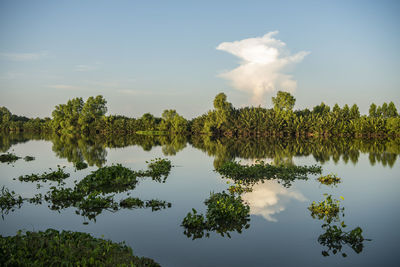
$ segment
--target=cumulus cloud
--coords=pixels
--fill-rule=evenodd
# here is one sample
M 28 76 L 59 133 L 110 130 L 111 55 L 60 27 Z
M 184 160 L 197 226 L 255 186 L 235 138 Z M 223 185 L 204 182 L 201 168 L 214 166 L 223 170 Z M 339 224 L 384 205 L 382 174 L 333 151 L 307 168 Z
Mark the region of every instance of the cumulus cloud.
M 277 219 L 273 216 L 285 210 L 285 207 L 290 200 L 295 200 L 303 202 L 307 200 L 304 195 L 300 192 L 289 190 L 285 188 L 281 185 L 275 181 L 266 181 L 263 183 L 258 183 L 252 187 L 252 192 L 246 193 L 242 195 L 242 199 L 249 204 L 250 208 L 250 214 L 255 215 L 259 215 L 269 221 L 273 222 L 277 222 Z
M 253 104 L 262 104 L 264 94 L 278 90 L 293 91 L 297 88 L 297 83 L 292 76 L 286 73 L 293 65 L 302 61 L 309 52 L 303 51 L 291 55 L 284 42 L 274 38 L 278 31 L 268 33 L 261 37 L 250 38 L 232 42 L 224 42 L 218 45 L 217 50 L 225 51 L 232 54 L 240 59 L 240 66 L 230 71 L 220 74 L 220 76 L 231 81 L 234 88 L 246 92 L 251 93 Z

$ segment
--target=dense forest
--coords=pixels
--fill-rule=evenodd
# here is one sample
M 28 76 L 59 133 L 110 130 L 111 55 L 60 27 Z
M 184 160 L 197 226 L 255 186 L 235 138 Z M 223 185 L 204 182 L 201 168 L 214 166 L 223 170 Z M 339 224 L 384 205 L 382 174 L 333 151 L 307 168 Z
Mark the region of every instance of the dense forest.
M 352 137 L 375 138 L 391 136 L 397 138 L 400 134 L 400 117 L 394 103 L 384 103 L 380 106 L 371 103 L 368 115 L 361 115 L 358 107 L 355 103 L 350 108 L 347 104 L 340 108 L 336 103 L 333 108 L 323 103 L 310 109 L 294 110 L 295 99 L 290 93 L 279 91 L 276 96 L 272 98 L 274 108 L 253 107 L 235 108 L 227 99 L 225 93 L 218 93 L 213 102 L 214 109 L 191 120 L 186 119 L 174 110 L 165 110 L 160 118 L 148 113 L 139 118 L 131 118 L 119 115 L 107 115 L 106 101 L 102 96 L 90 97 L 85 101 L 81 98 L 75 98 L 70 100 L 65 104 L 56 105 L 51 118 L 37 118 L 33 119 L 13 114 L 5 107 L 0 107 L 0 130 L 8 132 L 41 132 L 61 134 L 100 135 L 128 135 L 135 134 L 166 135 L 206 135 L 216 137 L 259 137 L 263 136 L 276 137 Z

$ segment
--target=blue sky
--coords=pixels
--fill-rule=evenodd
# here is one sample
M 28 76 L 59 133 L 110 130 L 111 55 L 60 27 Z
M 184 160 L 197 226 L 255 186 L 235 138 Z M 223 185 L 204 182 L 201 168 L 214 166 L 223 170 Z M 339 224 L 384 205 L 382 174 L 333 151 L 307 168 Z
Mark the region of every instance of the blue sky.
M 86 97 L 101 94 L 107 99 L 109 114 L 120 114 L 137 117 L 148 111 L 159 116 L 164 109 L 172 108 L 188 118 L 202 114 L 212 107 L 212 100 L 217 93 L 224 92 L 235 106 L 252 105 L 257 98 L 262 106 L 271 107 L 270 99 L 277 91 L 266 89 L 261 95 L 253 94 L 250 88 L 252 84 L 242 85 L 251 77 L 235 72 L 231 75 L 224 75 L 243 65 L 243 57 L 231 51 L 215 49 L 223 42 L 257 40 L 269 32 L 278 31 L 272 38 L 286 43 L 283 54 L 295 55 L 302 52 L 306 53 L 299 62 L 273 72 L 296 83 L 290 88 L 297 100 L 295 108 L 313 107 L 323 101 L 331 106 L 357 103 L 363 113 L 367 112 L 370 102 L 380 103 L 393 100 L 400 109 L 400 16 L 400 1 L 97 1 L 0 1 L 0 106 L 7 106 L 13 113 L 34 117 L 50 116 L 55 105 L 74 97 Z M 262 84 L 270 82 L 268 67 L 256 70 Z M 272 86 L 285 86 L 286 82 L 272 81 Z

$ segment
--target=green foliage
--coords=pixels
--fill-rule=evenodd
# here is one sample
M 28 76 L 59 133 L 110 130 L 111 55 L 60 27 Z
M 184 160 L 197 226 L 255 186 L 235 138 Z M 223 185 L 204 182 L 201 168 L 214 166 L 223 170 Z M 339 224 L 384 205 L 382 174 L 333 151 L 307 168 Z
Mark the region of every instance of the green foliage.
M 344 209 L 345 208 L 340 208 L 340 201 L 338 200 L 332 199 L 332 195 L 330 195 L 324 194 L 325 198 L 326 199 L 322 201 L 318 203 L 317 204 L 314 200 L 312 203 L 308 208 L 311 212 L 311 216 L 314 218 L 318 218 L 319 220 L 323 220 L 327 222 L 327 223 L 331 223 L 333 221 L 338 221 L 340 216 L 340 213 L 343 213 Z
M 65 174 L 64 168 L 65 170 L 65 166 L 61 167 L 58 165 L 56 171 L 51 171 L 52 170 L 50 167 L 50 172 L 49 173 L 45 172 L 42 174 L 32 174 L 18 177 L 18 180 L 22 182 L 33 182 L 44 181 L 42 182 L 51 181 L 55 181 L 59 183 L 63 182 L 62 181 L 70 176 L 70 174 L 66 173 Z
M 122 166 L 120 163 L 116 165 L 108 166 L 100 168 L 84 178 L 77 185 L 77 190 L 87 194 L 95 191 L 99 191 L 104 193 L 117 192 L 122 192 L 128 190 L 134 189 L 138 182 L 137 177 L 137 173 L 127 168 Z
M 9 164 L 14 162 L 21 158 L 22 157 L 19 157 L 12 153 L 6 153 L 4 154 L 0 154 L 0 162 L 4 163 L 8 163 Z
M 308 180 L 307 174 L 317 174 L 321 173 L 322 169 L 320 166 L 288 166 L 282 165 L 276 166 L 266 163 L 261 160 L 255 162 L 255 164 L 249 165 L 242 165 L 238 162 L 234 162 L 230 161 L 226 162 L 216 169 L 216 171 L 225 177 L 230 178 L 236 181 L 241 181 L 246 184 L 253 184 L 261 180 L 266 180 L 275 179 L 287 187 L 291 186 L 291 182 L 297 179 L 301 179 Z
M 277 96 L 272 98 L 272 101 L 274 105 L 274 109 L 276 110 L 283 111 L 291 111 L 293 108 L 295 104 L 295 99 L 290 93 L 281 91 L 277 91 Z
M 75 163 L 75 168 L 78 170 L 86 169 L 88 166 L 88 164 L 84 162 L 80 161 L 80 162 Z
M 145 203 L 141 200 L 142 199 L 129 197 L 120 201 L 120 206 L 124 208 L 140 208 L 144 207 Z
M 329 175 L 319 177 L 317 180 L 322 184 L 329 185 L 335 185 L 339 183 L 341 183 L 341 178 L 336 176 L 335 174 L 327 174 Z
M 4 214 L 8 214 L 9 211 L 14 211 L 15 207 L 16 207 L 20 208 L 23 202 L 23 200 L 21 196 L 17 196 L 14 191 L 9 191 L 4 185 L 1 190 L 0 201 L 0 208 L 2 213 L 2 217 L 4 220 Z
M 20 230 L 16 236 L 4 237 L 0 235 L 0 265 L 3 266 L 160 266 L 155 262 L 148 258 L 134 256 L 131 248 L 122 243 L 113 243 L 113 241 L 95 238 L 86 233 L 79 232 L 65 231 L 60 232 L 53 229 L 48 229 L 44 232 L 31 232 L 21 233 Z
M 187 237 L 195 239 L 197 238 L 201 238 L 205 235 L 209 238 L 209 232 L 214 231 L 222 236 L 225 234 L 230 238 L 230 232 L 234 231 L 241 233 L 242 229 L 249 227 L 248 221 L 249 221 L 250 206 L 244 204 L 240 196 L 237 196 L 223 192 L 221 193 L 211 193 L 210 198 L 205 201 L 207 207 L 207 211 L 205 216 L 197 213 L 196 209 L 192 209 L 193 213 L 189 212 L 183 220 L 182 225 L 185 229 L 184 233 Z
M 370 241 L 368 239 L 364 239 L 361 228 L 357 227 L 352 230 L 348 232 L 344 231 L 342 227 L 336 225 L 330 226 L 332 225 L 324 225 L 325 233 L 321 234 L 318 238 L 318 242 L 322 245 L 327 247 L 327 250 L 322 251 L 322 255 L 325 257 L 330 255 L 329 252 L 336 254 L 341 252 L 344 245 L 349 245 L 358 255 L 363 249 L 363 244 L 364 240 Z M 347 253 L 342 253 L 342 257 L 347 257 Z

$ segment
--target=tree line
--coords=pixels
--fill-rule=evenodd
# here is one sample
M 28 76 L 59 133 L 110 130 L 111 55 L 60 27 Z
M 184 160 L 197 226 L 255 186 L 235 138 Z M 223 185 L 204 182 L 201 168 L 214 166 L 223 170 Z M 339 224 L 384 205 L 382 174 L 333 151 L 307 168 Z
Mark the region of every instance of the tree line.
M 85 135 L 100 134 L 104 135 L 115 134 L 134 134 L 138 132 L 150 134 L 173 134 L 196 135 L 204 134 L 219 137 L 223 136 L 230 137 L 269 136 L 278 137 L 303 136 L 334 137 L 338 136 L 355 137 L 371 137 L 400 136 L 400 116 L 393 102 L 384 103 L 380 106 L 371 103 L 368 115 L 361 115 L 358 107 L 355 103 L 350 108 L 347 104 L 342 107 L 336 104 L 331 108 L 323 102 L 312 109 L 294 110 L 295 99 L 290 93 L 279 91 L 276 96 L 272 98 L 273 108 L 253 107 L 235 108 L 227 99 L 225 93 L 219 93 L 213 100 L 213 109 L 191 120 L 187 120 L 172 109 L 164 111 L 160 118 L 148 113 L 138 118 L 131 118 L 119 115 L 107 115 L 106 101 L 102 96 L 90 97 L 85 101 L 81 98 L 70 99 L 66 104 L 58 104 L 52 112 L 52 118 L 37 118 L 33 119 L 13 114 L 5 107 L 0 107 L 0 129 L 4 131 L 12 131 L 53 132 L 59 134 L 76 134 Z

